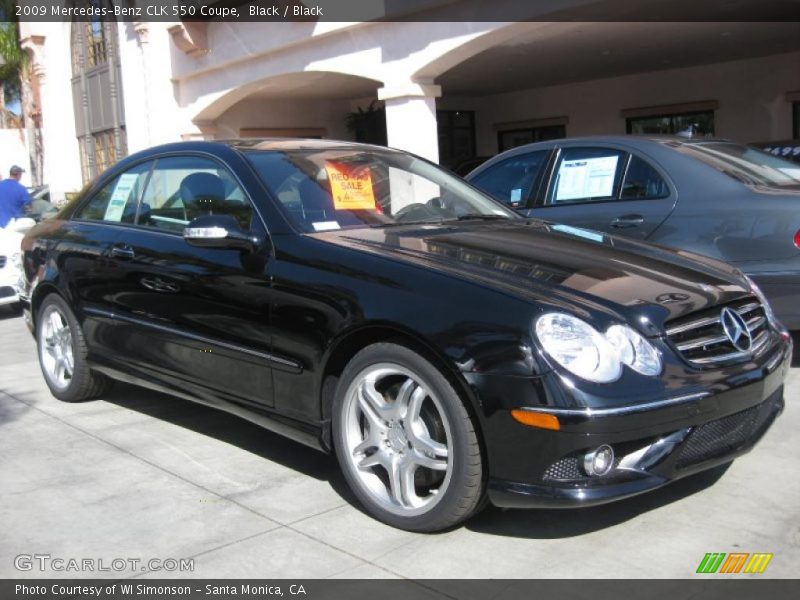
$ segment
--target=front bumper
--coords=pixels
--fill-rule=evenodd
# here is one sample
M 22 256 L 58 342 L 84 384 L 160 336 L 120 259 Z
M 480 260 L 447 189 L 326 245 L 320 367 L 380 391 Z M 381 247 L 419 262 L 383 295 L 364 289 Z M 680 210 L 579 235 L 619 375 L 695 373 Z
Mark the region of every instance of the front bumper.
M 19 294 L 20 290 L 20 279 L 18 271 L 7 266 L 0 270 L 0 306 L 18 303 L 20 300 Z
M 490 476 L 488 483 L 489 500 L 496 506 L 511 508 L 565 508 L 590 506 L 618 500 L 656 489 L 681 478 L 724 464 L 749 451 L 766 432 L 784 407 L 783 382 L 791 361 L 791 344 L 781 343 L 771 354 L 763 367 L 749 372 L 740 385 L 712 386 L 705 393 L 675 399 L 675 402 L 629 412 L 565 411 L 559 417 L 563 427 L 558 432 L 536 429 L 516 423 L 507 411 L 498 411 L 489 421 L 487 446 L 489 450 Z M 610 444 L 615 452 L 614 468 L 605 476 L 588 476 L 582 466 L 584 453 L 603 444 Z M 498 431 L 504 431 L 504 442 L 495 443 Z

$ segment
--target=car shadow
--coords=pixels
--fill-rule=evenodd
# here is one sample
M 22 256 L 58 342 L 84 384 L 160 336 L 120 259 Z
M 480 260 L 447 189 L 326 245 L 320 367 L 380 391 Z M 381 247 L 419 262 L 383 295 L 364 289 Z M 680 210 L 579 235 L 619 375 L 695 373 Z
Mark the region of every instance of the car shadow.
M 365 512 L 350 490 L 340 471 L 335 456 L 321 453 L 243 419 L 219 410 L 167 395 L 117 382 L 113 391 L 103 399 L 110 403 L 167 422 L 232 445 L 267 460 L 272 461 L 317 480 L 327 481 L 334 491 L 360 512 Z M 502 510 L 490 506 L 464 524 L 468 530 L 494 535 L 538 539 L 569 538 L 613 526 L 694 494 L 714 484 L 728 468 L 728 464 L 684 479 L 654 491 L 632 498 L 598 507 L 564 510 Z
M 800 367 L 800 331 L 792 331 L 793 345 L 793 355 L 791 365 L 793 367 Z
M 232 414 L 186 400 L 116 381 L 113 391 L 102 398 L 108 403 L 164 421 L 237 447 L 247 452 L 276 463 L 315 479 L 328 482 L 334 490 L 348 502 L 355 503 L 355 499 L 340 472 L 335 456 L 315 450 Z
M 732 464 L 727 463 L 704 472 L 677 481 L 659 489 L 620 501 L 598 506 L 573 509 L 546 509 L 526 510 L 510 509 L 506 510 L 490 507 L 466 523 L 466 527 L 472 531 L 494 535 L 534 539 L 554 539 L 575 537 L 617 525 L 637 517 L 644 513 L 667 505 L 697 493 L 715 484 Z
M 17 318 L 22 316 L 22 311 L 16 308 L 12 308 L 8 306 L 0 306 L 0 321 L 10 319 Z

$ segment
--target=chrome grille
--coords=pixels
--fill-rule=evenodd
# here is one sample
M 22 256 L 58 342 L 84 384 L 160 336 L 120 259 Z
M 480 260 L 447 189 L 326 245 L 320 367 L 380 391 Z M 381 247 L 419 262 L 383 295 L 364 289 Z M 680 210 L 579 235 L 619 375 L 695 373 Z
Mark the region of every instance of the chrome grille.
M 748 297 L 725 305 L 721 305 L 669 322 L 666 329 L 667 336 L 684 358 L 694 365 L 703 366 L 746 360 L 759 355 L 768 348 L 771 335 L 764 308 L 755 297 Z M 721 321 L 721 312 L 726 307 L 731 308 L 743 318 L 750 333 L 752 343 L 749 351 L 742 351 L 735 347 L 724 331 Z

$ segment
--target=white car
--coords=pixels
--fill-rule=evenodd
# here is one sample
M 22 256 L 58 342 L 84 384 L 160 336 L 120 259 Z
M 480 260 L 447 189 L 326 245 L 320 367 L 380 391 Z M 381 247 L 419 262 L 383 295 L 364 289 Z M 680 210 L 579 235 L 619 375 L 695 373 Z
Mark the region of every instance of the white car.
M 15 310 L 19 305 L 19 296 L 23 283 L 23 275 L 20 245 L 26 231 L 35 224 L 32 219 L 22 218 L 11 222 L 4 228 L 0 228 L 0 306 L 6 306 L 11 305 Z

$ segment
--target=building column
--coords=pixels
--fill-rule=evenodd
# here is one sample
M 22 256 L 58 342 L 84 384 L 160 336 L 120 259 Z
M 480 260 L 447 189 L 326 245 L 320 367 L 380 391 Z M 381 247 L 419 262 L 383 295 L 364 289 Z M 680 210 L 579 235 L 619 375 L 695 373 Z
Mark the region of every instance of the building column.
M 378 98 L 385 103 L 388 146 L 413 153 L 438 163 L 439 158 L 438 143 L 438 133 L 436 111 L 436 98 L 441 96 L 441 85 L 410 82 L 402 85 L 388 85 L 378 90 Z

